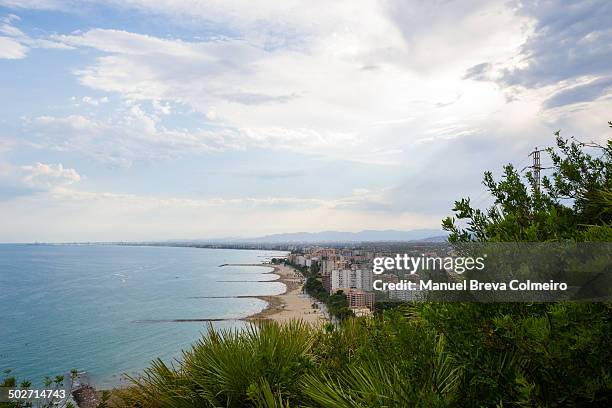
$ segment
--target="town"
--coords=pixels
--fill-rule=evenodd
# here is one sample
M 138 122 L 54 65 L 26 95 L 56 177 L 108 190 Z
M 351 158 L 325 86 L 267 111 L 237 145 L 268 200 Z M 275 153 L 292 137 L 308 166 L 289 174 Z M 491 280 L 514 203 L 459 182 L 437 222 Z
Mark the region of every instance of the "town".
M 284 262 L 292 266 L 302 273 L 306 279 L 304 291 L 317 300 L 326 304 L 331 315 L 340 318 L 348 316 L 368 316 L 386 305 L 403 301 L 421 300 L 423 293 L 419 290 L 410 290 L 408 285 L 401 287 L 399 282 L 418 282 L 421 276 L 413 270 L 392 270 L 380 275 L 373 272 L 374 260 L 395 255 L 399 252 L 420 257 L 425 256 L 439 256 L 447 252 L 447 245 L 442 243 L 420 243 L 386 244 L 381 243 L 350 247 L 299 246 L 292 248 L 286 259 L 272 259 L 276 263 Z

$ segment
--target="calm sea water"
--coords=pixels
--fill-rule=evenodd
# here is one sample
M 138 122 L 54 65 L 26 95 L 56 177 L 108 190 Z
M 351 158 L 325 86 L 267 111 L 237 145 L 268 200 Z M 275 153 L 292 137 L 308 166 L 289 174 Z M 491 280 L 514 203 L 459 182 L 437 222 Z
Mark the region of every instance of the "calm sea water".
M 241 266 L 218 266 L 227 263 L 258 263 L 282 252 L 264 251 L 98 245 L 76 246 L 30 245 L 0 245 L 0 370 L 10 368 L 17 377 L 30 379 L 36 384 L 46 375 L 63 374 L 74 368 L 88 372 L 93 383 L 101 387 L 121 385 L 121 373 L 137 374 L 154 359 L 159 357 L 168 362 L 180 356 L 180 351 L 189 347 L 207 327 L 204 322 L 170 322 L 176 319 L 229 319 L 212 323 L 217 328 L 236 328 L 246 325 L 239 319 L 264 309 L 266 302 L 253 298 L 206 298 L 224 296 L 267 295 L 282 293 L 285 285 L 278 282 L 260 282 L 277 278 L 272 274 L 265 274 L 270 268 Z

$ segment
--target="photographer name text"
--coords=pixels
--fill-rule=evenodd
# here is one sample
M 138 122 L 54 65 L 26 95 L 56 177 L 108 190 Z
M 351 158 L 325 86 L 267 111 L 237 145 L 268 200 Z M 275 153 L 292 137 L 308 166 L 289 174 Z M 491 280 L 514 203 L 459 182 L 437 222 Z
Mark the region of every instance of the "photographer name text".
M 418 282 L 407 280 L 402 280 L 398 282 L 385 282 L 381 280 L 375 280 L 373 283 L 373 289 L 379 291 L 567 291 L 568 285 L 564 282 L 557 282 L 553 281 L 543 282 L 533 282 L 529 280 L 524 281 L 516 280 L 511 280 L 508 282 L 483 282 L 473 279 L 457 282 L 436 282 L 432 280 L 419 280 Z

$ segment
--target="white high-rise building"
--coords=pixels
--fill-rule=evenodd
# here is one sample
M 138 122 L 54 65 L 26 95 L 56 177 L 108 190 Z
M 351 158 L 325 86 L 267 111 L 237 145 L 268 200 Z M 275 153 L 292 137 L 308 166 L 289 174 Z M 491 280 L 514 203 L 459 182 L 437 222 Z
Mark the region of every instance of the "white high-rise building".
M 334 261 L 328 258 L 326 258 L 321 260 L 321 265 L 320 272 L 322 276 L 326 276 L 330 275 L 332 270 L 335 263 Z
M 331 271 L 331 293 L 341 289 L 358 289 L 366 291 L 372 291 L 372 272 L 367 269 L 356 269 L 358 270 L 342 269 L 340 270 L 336 269 Z

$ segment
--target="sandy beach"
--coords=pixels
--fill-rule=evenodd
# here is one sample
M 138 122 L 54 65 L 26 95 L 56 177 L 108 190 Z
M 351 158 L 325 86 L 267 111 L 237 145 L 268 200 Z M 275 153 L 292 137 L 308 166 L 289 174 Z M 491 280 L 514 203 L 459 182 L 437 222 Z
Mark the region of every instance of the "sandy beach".
M 304 277 L 292 267 L 283 265 L 260 264 L 256 266 L 272 267 L 274 270 L 270 272 L 280 276 L 275 280 L 285 284 L 286 288 L 285 292 L 279 295 L 263 296 L 257 297 L 268 302 L 268 306 L 259 313 L 249 316 L 244 320 L 255 321 L 265 319 L 273 320 L 279 322 L 285 322 L 291 320 L 301 320 L 310 324 L 321 324 L 327 322 L 327 320 L 323 313 L 317 308 L 312 307 L 315 300 L 302 292 Z

